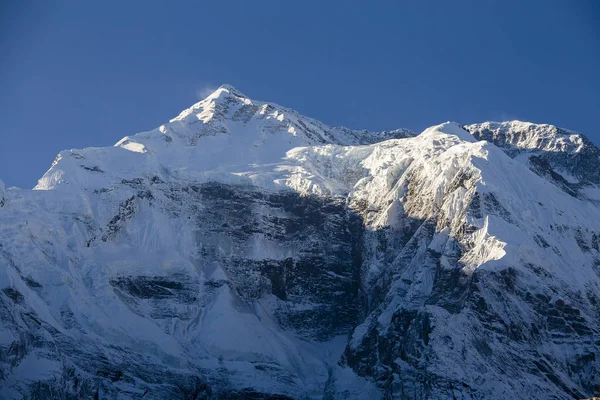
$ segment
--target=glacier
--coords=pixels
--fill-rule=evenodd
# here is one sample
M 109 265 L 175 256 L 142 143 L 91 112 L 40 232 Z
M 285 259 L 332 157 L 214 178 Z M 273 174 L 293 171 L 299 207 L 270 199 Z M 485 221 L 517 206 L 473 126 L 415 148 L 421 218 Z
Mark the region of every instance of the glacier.
M 407 129 L 371 133 L 330 126 L 273 103 L 253 100 L 230 85 L 225 85 L 157 129 L 123 138 L 112 147 L 76 149 L 61 152 L 33 190 L 0 187 L 0 392 L 5 399 L 139 399 L 501 399 L 510 398 L 546 399 L 589 398 L 600 393 L 600 150 L 583 135 L 555 126 L 514 121 L 462 125 L 448 121 L 417 134 Z

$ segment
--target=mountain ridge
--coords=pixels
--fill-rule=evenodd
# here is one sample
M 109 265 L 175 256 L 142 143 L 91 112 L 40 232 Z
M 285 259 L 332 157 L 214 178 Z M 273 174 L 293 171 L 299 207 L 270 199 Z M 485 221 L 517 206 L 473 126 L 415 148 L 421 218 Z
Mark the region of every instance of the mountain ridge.
M 34 190 L 0 190 L 0 393 L 7 398 L 270 398 L 416 398 L 502 399 L 511 396 L 545 399 L 593 397 L 599 376 L 600 316 L 600 188 L 590 168 L 598 164 L 597 148 L 581 135 L 550 126 L 517 122 L 460 125 L 450 121 L 427 129 L 418 136 L 403 130 L 377 135 L 331 127 L 274 104 L 251 100 L 226 84 L 160 128 L 121 139 L 114 147 L 62 151 Z

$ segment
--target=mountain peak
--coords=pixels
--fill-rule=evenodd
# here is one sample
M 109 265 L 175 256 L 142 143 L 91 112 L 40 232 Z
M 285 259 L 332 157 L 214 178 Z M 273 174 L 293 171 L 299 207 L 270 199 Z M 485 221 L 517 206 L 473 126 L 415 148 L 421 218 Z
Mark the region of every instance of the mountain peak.
M 213 92 L 206 98 L 202 101 L 210 100 L 223 97 L 232 96 L 243 98 L 249 98 L 247 96 L 233 86 L 229 84 L 222 84 Z
M 509 156 L 525 162 L 532 170 L 572 196 L 598 199 L 598 195 L 589 191 L 587 186 L 600 184 L 600 170 L 596 167 L 600 161 L 600 149 L 587 138 L 581 134 L 549 124 L 539 124 L 514 120 L 515 121 L 496 122 L 492 121 L 469 125 L 464 128 L 478 140 L 485 140 L 500 148 Z
M 233 86 L 229 84 L 221 84 L 217 90 L 218 91 L 220 90 L 229 92 L 231 94 L 235 95 L 239 97 L 248 97 L 243 94 L 243 93 Z
M 552 125 L 546 124 L 540 124 L 516 120 L 500 122 L 490 121 L 466 126 L 465 129 L 475 136 L 478 140 L 486 140 L 502 148 L 536 150 L 552 152 L 563 152 L 578 153 L 586 146 L 594 147 L 589 140 L 581 134 Z
M 458 138 L 463 141 L 470 142 L 476 142 L 475 138 L 457 122 L 449 121 L 443 123 L 429 128 L 424 131 L 422 135 L 426 136 L 430 135 L 443 134 L 457 137 Z
M 415 136 L 413 132 L 406 130 L 376 133 L 331 126 L 274 103 L 252 100 L 231 85 L 223 84 L 203 100 L 184 110 L 176 117 L 156 129 L 125 137 L 115 144 L 114 149 L 92 148 L 61 153 L 56 162 L 37 184 L 36 189 L 49 189 L 61 184 L 95 188 L 108 186 L 122 179 L 124 173 L 136 177 L 140 175 L 162 173 L 195 179 L 199 176 L 205 176 L 208 171 L 226 171 L 230 174 L 236 174 L 247 165 L 260 165 L 278 162 L 286 157 L 287 152 L 295 148 L 320 145 L 367 145 L 390 139 L 397 139 Z

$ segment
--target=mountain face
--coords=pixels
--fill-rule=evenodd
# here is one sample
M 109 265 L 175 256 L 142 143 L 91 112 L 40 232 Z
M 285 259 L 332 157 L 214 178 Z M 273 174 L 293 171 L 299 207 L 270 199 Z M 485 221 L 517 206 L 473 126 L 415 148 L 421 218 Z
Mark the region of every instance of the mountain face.
M 160 128 L 122 139 L 113 147 L 62 151 L 34 190 L 6 189 L 0 180 L 0 394 L 7 399 L 500 399 L 512 398 L 559 399 L 592 397 L 600 392 L 600 150 L 582 135 L 551 126 L 514 122 L 461 125 L 451 122 L 431 127 L 418 135 L 406 130 L 377 133 L 330 127 L 275 104 L 251 100 L 231 86 L 224 86 Z

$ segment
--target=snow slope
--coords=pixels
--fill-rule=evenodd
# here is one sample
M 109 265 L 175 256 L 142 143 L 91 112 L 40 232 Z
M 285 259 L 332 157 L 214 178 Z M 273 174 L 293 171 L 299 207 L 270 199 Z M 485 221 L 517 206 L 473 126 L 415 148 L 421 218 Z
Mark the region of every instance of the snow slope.
M 550 126 L 511 122 L 463 126 L 450 122 L 431 127 L 417 136 L 406 130 L 378 133 L 332 128 L 278 105 L 252 100 L 227 84 L 158 129 L 122 139 L 113 147 L 62 151 L 34 190 L 6 190 L 0 181 L 0 390 L 4 398 L 289 398 L 429 398 L 502 399 L 507 397 L 556 399 L 592 397 L 598 389 L 600 332 L 600 208 L 595 198 L 598 149 L 582 136 Z

